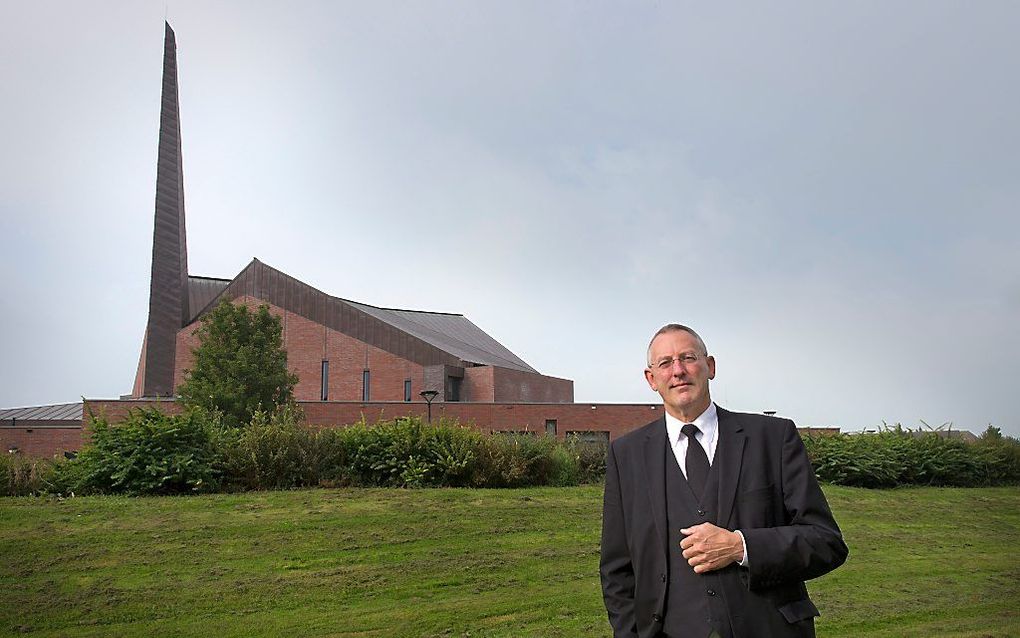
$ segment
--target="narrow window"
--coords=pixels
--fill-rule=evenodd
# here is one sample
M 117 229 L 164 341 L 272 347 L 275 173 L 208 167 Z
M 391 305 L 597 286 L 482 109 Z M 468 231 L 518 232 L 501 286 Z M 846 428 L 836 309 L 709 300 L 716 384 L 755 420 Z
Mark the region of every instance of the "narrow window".
M 547 419 L 545 422 L 545 426 L 546 434 L 552 436 L 556 436 L 557 424 L 557 420 L 553 419 Z
M 409 403 L 412 399 L 412 383 L 411 379 L 406 379 L 404 382 L 404 401 Z
M 458 402 L 461 400 L 461 396 L 462 379 L 458 377 L 448 376 L 446 386 L 446 401 Z
M 328 388 L 329 366 L 329 360 L 323 360 L 321 367 L 321 401 L 328 401 Z
M 362 400 L 366 402 L 370 401 L 370 372 L 367 368 L 363 372 L 363 389 Z

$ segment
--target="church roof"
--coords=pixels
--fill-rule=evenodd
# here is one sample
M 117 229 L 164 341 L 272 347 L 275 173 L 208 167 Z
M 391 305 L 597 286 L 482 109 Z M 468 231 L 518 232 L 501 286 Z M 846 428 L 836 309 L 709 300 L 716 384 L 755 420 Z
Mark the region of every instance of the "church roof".
M 211 309 L 222 299 L 230 301 L 245 296 L 254 297 L 290 311 L 401 357 L 423 365 L 489 365 L 536 373 L 535 369 L 461 314 L 382 308 L 329 295 L 255 259 L 232 280 L 190 276 L 189 282 L 192 322 Z
M 399 329 L 411 334 L 468 362 L 537 372 L 516 355 L 478 327 L 463 315 L 411 310 L 380 308 L 352 301 L 347 301 L 351 304 Z

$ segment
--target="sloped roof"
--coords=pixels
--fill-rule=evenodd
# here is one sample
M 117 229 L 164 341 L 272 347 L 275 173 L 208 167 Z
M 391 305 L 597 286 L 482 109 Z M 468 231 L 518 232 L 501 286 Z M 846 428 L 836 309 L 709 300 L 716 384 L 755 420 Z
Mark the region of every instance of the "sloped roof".
M 81 421 L 83 414 L 83 406 L 82 402 L 4 409 L 0 409 L 0 422 L 21 421 Z
M 187 322 L 192 321 L 212 302 L 218 297 L 232 280 L 189 275 L 188 282 L 188 291 L 190 315 Z
M 517 369 L 533 372 L 537 371 L 462 315 L 421 311 L 380 308 L 357 302 L 346 301 L 359 309 L 462 359 L 466 362 Z
M 460 365 L 468 364 L 489 365 L 535 373 L 537 371 L 461 314 L 382 308 L 329 295 L 257 260 L 253 259 L 233 280 L 198 277 L 189 277 L 189 296 L 196 301 L 208 300 L 195 311 L 197 304 L 193 304 L 193 321 L 224 299 L 231 300 L 247 295 L 263 300 L 409 360 L 425 365 L 445 364 Z

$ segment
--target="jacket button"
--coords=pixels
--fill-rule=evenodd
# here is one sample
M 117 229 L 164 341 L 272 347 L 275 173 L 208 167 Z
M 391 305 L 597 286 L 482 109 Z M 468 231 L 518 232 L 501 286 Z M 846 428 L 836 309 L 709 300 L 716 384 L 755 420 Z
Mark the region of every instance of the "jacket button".
M 706 513 L 705 510 L 701 509 L 700 508 L 697 512 L 698 515 L 702 517 L 705 517 Z
M 661 581 L 664 583 L 667 581 L 667 578 L 665 574 L 660 574 Z
M 711 589 L 708 589 L 707 592 L 708 596 L 715 596 L 716 594 L 715 590 Z
M 658 614 L 653 614 L 652 617 L 652 622 L 654 623 L 658 623 L 662 622 L 662 618 L 663 617 Z

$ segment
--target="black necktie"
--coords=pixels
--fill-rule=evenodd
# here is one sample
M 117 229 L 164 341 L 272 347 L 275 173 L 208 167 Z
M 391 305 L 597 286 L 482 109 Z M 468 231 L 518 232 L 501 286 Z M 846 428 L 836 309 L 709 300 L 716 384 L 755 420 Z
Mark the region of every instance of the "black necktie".
M 694 424 L 683 424 L 681 432 L 688 437 L 688 443 L 686 455 L 686 470 L 687 480 L 696 497 L 700 499 L 703 493 L 710 467 L 706 452 L 695 437 L 699 430 Z

